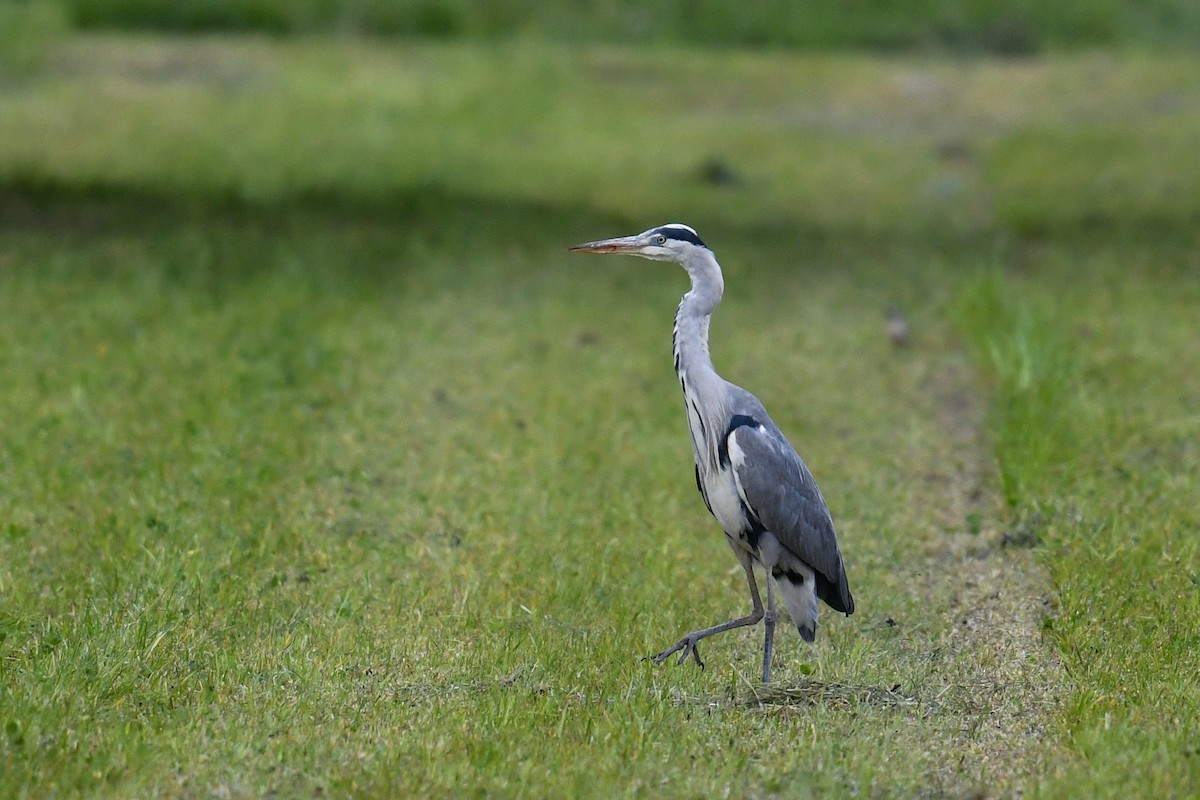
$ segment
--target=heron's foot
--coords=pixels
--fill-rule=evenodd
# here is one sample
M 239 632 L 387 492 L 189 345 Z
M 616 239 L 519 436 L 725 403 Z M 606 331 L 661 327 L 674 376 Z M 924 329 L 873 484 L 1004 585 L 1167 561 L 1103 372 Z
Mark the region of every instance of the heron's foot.
M 698 643 L 702 637 L 693 633 L 686 636 L 670 648 L 652 657 L 651 660 L 656 664 L 660 664 L 677 652 L 681 652 L 677 664 L 683 664 L 690 656 L 703 671 L 705 666 L 698 653 Z

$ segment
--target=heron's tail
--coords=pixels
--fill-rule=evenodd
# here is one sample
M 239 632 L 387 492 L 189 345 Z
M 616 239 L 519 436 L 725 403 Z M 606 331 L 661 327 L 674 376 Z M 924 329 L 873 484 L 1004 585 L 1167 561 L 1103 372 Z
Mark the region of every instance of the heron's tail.
M 817 601 L 815 575 L 809 570 L 791 570 L 785 571 L 777 569 L 772 573 L 784 605 L 803 639 L 810 643 L 814 641 L 817 627 Z

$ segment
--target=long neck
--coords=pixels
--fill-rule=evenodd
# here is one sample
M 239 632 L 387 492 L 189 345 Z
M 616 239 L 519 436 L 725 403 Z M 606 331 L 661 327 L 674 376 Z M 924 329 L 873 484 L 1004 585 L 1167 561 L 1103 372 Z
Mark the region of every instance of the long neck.
M 720 301 L 723 293 L 723 277 L 719 266 L 711 252 L 705 250 L 696 253 L 684 266 L 691 280 L 691 290 L 683 296 L 676 314 L 673 345 L 676 370 L 682 381 L 687 373 L 698 378 L 709 373 L 715 375 L 709 352 L 709 325 L 712 312 Z
M 682 298 L 676 316 L 673 343 L 675 366 L 683 393 L 692 443 L 697 465 L 706 464 L 702 471 L 706 474 L 716 469 L 718 458 L 716 432 L 723 424 L 725 394 L 723 381 L 716 372 L 710 359 L 708 337 L 711 314 L 721 299 L 723 284 L 720 268 L 712 254 L 706 250 L 696 254 L 684 264 L 691 278 L 692 288 Z

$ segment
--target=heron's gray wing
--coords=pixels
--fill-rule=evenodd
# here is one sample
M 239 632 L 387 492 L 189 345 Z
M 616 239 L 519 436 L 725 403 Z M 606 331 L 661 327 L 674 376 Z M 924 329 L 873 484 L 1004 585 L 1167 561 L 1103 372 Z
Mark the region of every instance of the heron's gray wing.
M 760 521 L 764 529 L 774 534 L 780 543 L 816 571 L 826 584 L 818 594 L 835 609 L 847 613 L 853 612 L 853 604 L 830 512 L 812 475 L 792 446 L 773 424 L 742 417 L 746 422 L 731 427 L 727 436 L 728 451 L 739 493 L 749 509 Z

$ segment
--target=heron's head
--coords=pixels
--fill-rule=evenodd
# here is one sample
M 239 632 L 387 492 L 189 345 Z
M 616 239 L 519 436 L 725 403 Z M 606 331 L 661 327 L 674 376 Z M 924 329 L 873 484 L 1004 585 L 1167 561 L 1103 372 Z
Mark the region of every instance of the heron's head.
M 585 243 L 568 248 L 572 252 L 578 252 L 606 254 L 610 253 L 634 255 L 657 261 L 669 261 L 685 264 L 696 250 L 709 250 L 691 227 L 678 223 L 671 223 L 656 227 L 639 234 Z

